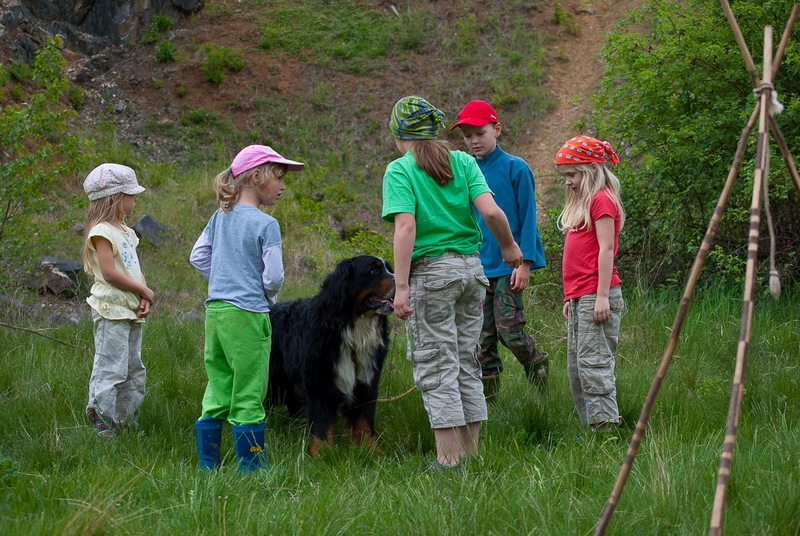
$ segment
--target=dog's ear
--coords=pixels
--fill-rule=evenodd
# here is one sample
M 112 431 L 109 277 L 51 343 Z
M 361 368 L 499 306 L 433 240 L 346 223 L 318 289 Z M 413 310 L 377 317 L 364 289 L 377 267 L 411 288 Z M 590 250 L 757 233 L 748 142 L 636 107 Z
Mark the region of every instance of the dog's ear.
M 325 297 L 324 306 L 331 310 L 338 310 L 345 304 L 352 300 L 352 294 L 351 287 L 354 275 L 353 258 L 349 258 L 339 262 L 333 271 L 325 279 L 322 286 L 325 292 L 319 293 Z

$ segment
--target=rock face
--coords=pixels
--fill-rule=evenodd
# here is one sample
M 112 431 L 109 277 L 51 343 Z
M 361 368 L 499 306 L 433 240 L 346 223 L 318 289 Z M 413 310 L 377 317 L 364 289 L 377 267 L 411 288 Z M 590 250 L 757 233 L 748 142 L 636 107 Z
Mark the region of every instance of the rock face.
M 199 11 L 204 6 L 204 0 L 1 0 L 0 5 L 0 45 L 15 52 L 18 58 L 30 63 L 36 50 L 42 47 L 49 37 L 59 33 L 63 37 L 65 48 L 91 58 L 105 54 L 112 49 L 140 39 L 148 30 L 152 16 L 161 13 L 177 21 L 180 17 Z M 96 61 L 95 66 L 101 69 L 104 61 Z

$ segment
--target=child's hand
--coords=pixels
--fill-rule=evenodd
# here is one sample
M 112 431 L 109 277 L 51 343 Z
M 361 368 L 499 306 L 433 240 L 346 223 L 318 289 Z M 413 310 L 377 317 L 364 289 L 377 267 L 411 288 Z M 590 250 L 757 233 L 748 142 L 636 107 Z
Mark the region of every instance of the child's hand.
M 570 301 L 565 301 L 562 312 L 564 318 L 568 320 L 569 302 Z
M 608 297 L 603 297 L 597 296 L 595 303 L 594 312 L 594 321 L 596 324 L 600 324 L 604 323 L 609 320 L 610 316 L 610 306 Z
M 154 304 L 154 292 L 146 286 L 144 291 L 140 293 L 140 299 L 145 300 L 151 305 Z
M 513 292 L 522 292 L 529 285 L 530 279 L 530 262 L 523 262 L 518 268 L 514 269 L 510 277 L 509 283 Z
M 138 318 L 144 318 L 148 316 L 150 312 L 151 308 L 151 302 L 150 302 L 143 298 L 140 298 L 139 310 L 137 314 Z
M 395 315 L 399 318 L 404 321 L 413 314 L 414 310 L 408 306 L 409 302 L 410 289 L 406 288 L 397 288 L 393 302 Z
M 503 257 L 503 261 L 512 268 L 516 268 L 520 266 L 523 260 L 521 251 L 519 247 L 516 243 L 512 241 L 510 245 L 506 247 L 501 247 Z

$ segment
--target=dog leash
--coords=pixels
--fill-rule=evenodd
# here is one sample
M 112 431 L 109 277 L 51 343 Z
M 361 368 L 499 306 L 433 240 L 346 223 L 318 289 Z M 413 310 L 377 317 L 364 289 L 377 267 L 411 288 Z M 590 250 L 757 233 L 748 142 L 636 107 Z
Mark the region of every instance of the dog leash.
M 398 400 L 404 397 L 409 394 L 416 389 L 416 386 L 414 385 L 402 394 L 387 398 L 380 398 L 376 401 L 379 403 L 384 402 L 393 402 Z

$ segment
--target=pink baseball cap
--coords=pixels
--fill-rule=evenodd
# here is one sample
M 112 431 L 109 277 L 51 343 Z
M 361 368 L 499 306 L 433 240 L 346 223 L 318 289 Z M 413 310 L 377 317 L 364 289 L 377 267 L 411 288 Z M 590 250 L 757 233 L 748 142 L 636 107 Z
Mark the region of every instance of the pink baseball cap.
M 260 145 L 250 145 L 241 150 L 234 159 L 230 167 L 232 175 L 236 177 L 241 173 L 249 170 L 268 162 L 271 162 L 286 165 L 289 171 L 299 171 L 303 169 L 306 164 L 285 158 L 268 146 Z
M 491 123 L 499 123 L 498 116 L 494 108 L 488 102 L 481 100 L 472 100 L 466 104 L 458 115 L 458 121 L 451 127 L 450 131 L 463 124 L 479 127 Z

